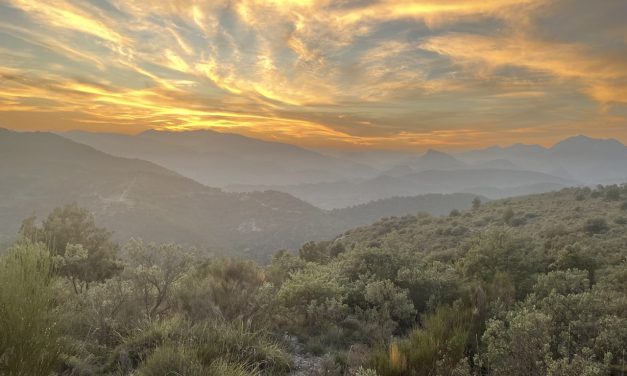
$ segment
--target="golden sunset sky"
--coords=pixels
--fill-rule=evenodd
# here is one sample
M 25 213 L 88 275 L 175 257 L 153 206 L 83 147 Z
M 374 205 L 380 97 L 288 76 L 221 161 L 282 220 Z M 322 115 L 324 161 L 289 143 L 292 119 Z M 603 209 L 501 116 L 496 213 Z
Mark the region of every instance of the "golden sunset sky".
M 431 147 L 459 149 L 518 142 L 549 144 L 575 134 L 616 138 L 627 143 L 627 0 L 341 0 L 337 1 L 253 0 L 0 0 L 0 127 L 21 130 L 61 130 L 79 129 L 102 132 L 135 133 L 148 129 L 212 129 L 314 147 L 410 149 Z

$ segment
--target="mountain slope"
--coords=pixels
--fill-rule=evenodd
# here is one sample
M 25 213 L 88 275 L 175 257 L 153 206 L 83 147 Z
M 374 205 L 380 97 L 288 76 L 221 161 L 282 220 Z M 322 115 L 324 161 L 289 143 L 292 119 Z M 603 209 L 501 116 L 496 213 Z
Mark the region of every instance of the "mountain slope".
M 387 241 L 389 236 L 394 236 L 395 247 L 413 249 L 422 253 L 438 252 L 444 256 L 448 255 L 447 250 L 457 248 L 466 241 L 479 234 L 484 234 L 491 229 L 505 229 L 510 235 L 526 237 L 535 239 L 546 247 L 556 247 L 555 253 L 567 244 L 575 244 L 588 252 L 597 252 L 604 253 L 604 257 L 610 257 L 608 249 L 615 249 L 623 255 L 615 254 L 617 263 L 624 259 L 624 252 L 627 246 L 627 239 L 624 235 L 627 231 L 627 185 L 620 188 L 610 187 L 594 190 L 587 188 L 568 188 L 558 191 L 497 200 L 482 204 L 479 208 L 463 212 L 458 216 L 435 217 L 424 215 L 389 218 L 370 225 L 352 229 L 335 239 L 340 242 L 348 249 L 361 246 L 380 246 Z M 604 225 L 597 230 L 586 227 L 591 220 L 602 221 Z M 607 199 L 610 190 L 618 192 L 617 199 Z M 606 243 L 607 249 L 602 246 L 602 242 Z M 570 239 L 567 243 L 564 239 Z
M 78 131 L 63 133 L 62 136 L 116 156 L 144 159 L 153 162 L 205 184 L 218 187 L 230 184 L 294 184 L 335 180 L 340 178 L 370 176 L 377 172 L 373 168 L 354 162 L 326 156 L 288 144 L 264 141 L 235 134 L 221 133 L 207 130 L 180 132 L 154 131 L 149 130 L 134 136 L 117 134 L 93 133 Z
M 50 133 L 18 133 L 0 129 L 0 241 L 15 236 L 23 219 L 33 215 L 44 217 L 56 206 L 76 202 L 92 211 L 98 223 L 114 231 L 117 240 L 124 241 L 131 237 L 141 237 L 148 241 L 185 243 L 200 246 L 216 252 L 233 252 L 253 258 L 262 259 L 282 248 L 297 249 L 303 242 L 331 237 L 349 228 L 366 223 L 363 218 L 375 220 L 386 216 L 403 215 L 423 211 L 435 213 L 447 212 L 454 208 L 462 209 L 470 207 L 473 196 L 441 196 L 428 200 L 421 198 L 406 198 L 402 207 L 386 201 L 373 204 L 377 209 L 351 209 L 329 212 L 315 207 L 288 194 L 274 191 L 246 193 L 228 193 L 214 188 L 210 188 L 150 162 L 111 156 L 87 146 Z M 370 212 L 367 216 L 361 215 L 363 211 Z
M 479 197 L 475 194 L 463 193 L 456 193 L 452 194 L 428 194 L 410 197 L 395 197 L 373 201 L 366 204 L 357 205 L 340 209 L 335 209 L 330 212 L 334 217 L 339 218 L 355 227 L 373 223 L 384 217 L 401 217 L 409 214 L 426 213 L 433 215 L 442 215 L 449 214 L 453 209 L 462 210 L 470 208 L 473 200 L 478 197 L 483 202 L 489 201 L 484 197 Z
M 236 186 L 228 188 L 239 192 L 269 189 L 283 191 L 319 207 L 329 209 L 362 204 L 370 201 L 397 196 L 413 196 L 431 193 L 456 193 L 463 192 L 486 196 L 492 198 L 497 198 L 548 191 L 579 184 L 575 181 L 539 172 L 519 170 L 503 170 L 491 168 L 483 169 L 476 168 L 460 170 L 429 170 L 398 176 L 382 175 L 372 179 L 362 180 L 348 180 L 324 183 L 289 186 Z
M 86 146 L 49 133 L 20 133 L 1 131 L 0 136 L 0 229 L 6 234 L 15 234 L 22 219 L 33 214 L 44 215 L 54 207 L 74 201 L 88 208 L 94 213 L 99 224 L 114 230 L 119 240 L 137 236 L 153 241 L 170 241 L 203 245 L 215 251 L 248 251 L 263 255 L 283 247 L 297 247 L 306 240 L 337 233 L 339 226 L 321 210 L 283 193 L 273 192 L 246 194 L 226 193 L 217 189 L 210 188 L 149 162 L 114 157 Z
M 458 154 L 457 157 L 468 163 L 478 163 L 496 159 L 502 159 L 507 160 L 525 169 L 550 173 L 559 172 L 559 176 L 567 176 L 587 184 L 610 183 L 622 182 L 627 180 L 627 146 L 613 139 L 595 139 L 580 135 L 563 140 L 550 148 L 546 148 L 536 145 L 527 145 L 517 144 L 509 147 L 503 148 L 497 146 Z

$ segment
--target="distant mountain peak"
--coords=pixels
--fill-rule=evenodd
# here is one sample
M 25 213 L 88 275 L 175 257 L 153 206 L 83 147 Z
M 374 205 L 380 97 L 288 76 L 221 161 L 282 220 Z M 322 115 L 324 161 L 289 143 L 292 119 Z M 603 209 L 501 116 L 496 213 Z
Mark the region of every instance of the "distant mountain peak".
M 419 170 L 449 170 L 465 168 L 466 164 L 453 156 L 444 152 L 433 149 L 428 149 L 423 155 L 419 157 L 413 166 Z
M 449 160 L 457 160 L 457 159 L 449 154 L 446 153 L 435 149 L 429 149 L 419 158 L 422 160 L 433 158 L 443 159 L 445 158 Z
M 436 149 L 429 148 L 423 155 L 423 156 L 434 155 L 449 155 L 444 152 L 440 151 Z
M 598 147 L 602 148 L 606 147 L 623 148 L 627 148 L 626 146 L 617 140 L 612 138 L 607 139 L 595 138 L 590 137 L 585 135 L 578 135 L 563 140 L 554 145 L 551 149 L 556 150 L 567 148 L 590 147 Z

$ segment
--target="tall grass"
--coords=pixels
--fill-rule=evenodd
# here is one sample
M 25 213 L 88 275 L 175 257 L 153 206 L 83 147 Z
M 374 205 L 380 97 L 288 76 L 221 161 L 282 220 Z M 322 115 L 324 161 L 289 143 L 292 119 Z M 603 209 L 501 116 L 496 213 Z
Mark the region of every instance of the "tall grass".
M 60 356 L 60 344 L 53 307 L 52 274 L 52 262 L 49 252 L 41 245 L 25 242 L 20 242 L 6 252 L 0 259 L 0 374 L 5 375 L 48 376 L 56 366 Z
M 108 367 L 109 371 L 128 372 L 133 369 L 137 369 L 139 375 L 207 375 L 236 376 L 267 375 L 279 375 L 287 373 L 291 367 L 291 357 L 279 344 L 262 332 L 254 332 L 244 325 L 231 323 L 210 321 L 198 324 L 193 324 L 179 316 L 165 321 L 148 323 L 144 329 L 140 330 L 116 349 Z

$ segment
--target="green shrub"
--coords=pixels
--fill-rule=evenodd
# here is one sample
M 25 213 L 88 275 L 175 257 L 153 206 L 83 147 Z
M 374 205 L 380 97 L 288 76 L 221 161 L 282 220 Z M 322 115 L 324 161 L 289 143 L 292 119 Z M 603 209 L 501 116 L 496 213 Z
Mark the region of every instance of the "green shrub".
M 515 214 L 512 208 L 510 207 L 508 207 L 503 213 L 503 219 L 504 223 L 509 224 L 511 219 L 513 218 Z
M 617 186 L 613 186 L 611 187 L 607 187 L 606 190 L 606 199 L 609 201 L 616 201 L 620 200 L 620 190 Z
M 627 218 L 621 216 L 614 219 L 614 223 L 618 224 L 619 225 L 623 225 L 627 224 Z
M 0 258 L 0 375 L 49 376 L 58 363 L 61 349 L 53 300 L 52 279 L 52 262 L 48 251 L 41 245 L 24 242 L 16 245 Z
M 214 375 L 208 371 L 213 367 L 222 368 L 229 364 L 237 364 L 241 368 L 252 372 L 257 370 L 272 374 L 282 374 L 291 368 L 291 358 L 279 344 L 263 333 L 250 331 L 244 325 L 210 322 L 199 324 L 192 324 L 184 319 L 174 318 L 168 321 L 147 323 L 143 330 L 139 330 L 135 335 L 116 348 L 107 368 L 109 371 L 130 372 L 134 369 L 142 370 L 142 375 L 156 375 L 160 367 L 171 367 L 173 374 L 187 374 L 191 375 L 202 374 Z M 192 373 L 197 371 L 206 373 Z
M 371 366 L 382 376 L 397 376 L 408 375 L 425 376 L 437 374 L 449 374 L 464 356 L 464 350 L 467 344 L 472 322 L 470 310 L 462 308 L 442 307 L 433 314 L 425 316 L 423 326 L 412 331 L 407 339 L 392 342 L 386 352 L 375 353 L 371 361 Z
M 138 372 L 138 376 L 152 376 L 175 375 L 196 376 L 213 375 L 212 373 L 208 373 L 206 369 L 199 363 L 194 350 L 186 347 L 168 344 L 157 348 L 146 360 L 142 365 Z
M 277 374 L 288 371 L 291 366 L 291 358 L 279 344 L 262 333 L 247 331 L 243 325 L 231 325 L 215 323 L 196 325 L 192 327 L 184 338 L 194 338 L 194 347 L 197 351 L 200 362 L 205 366 L 210 365 L 217 360 L 222 359 L 232 364 L 248 365 L 248 368 L 262 370 L 271 374 Z
M 599 234 L 607 232 L 609 228 L 606 218 L 591 218 L 586 221 L 584 225 L 584 231 L 590 235 Z

